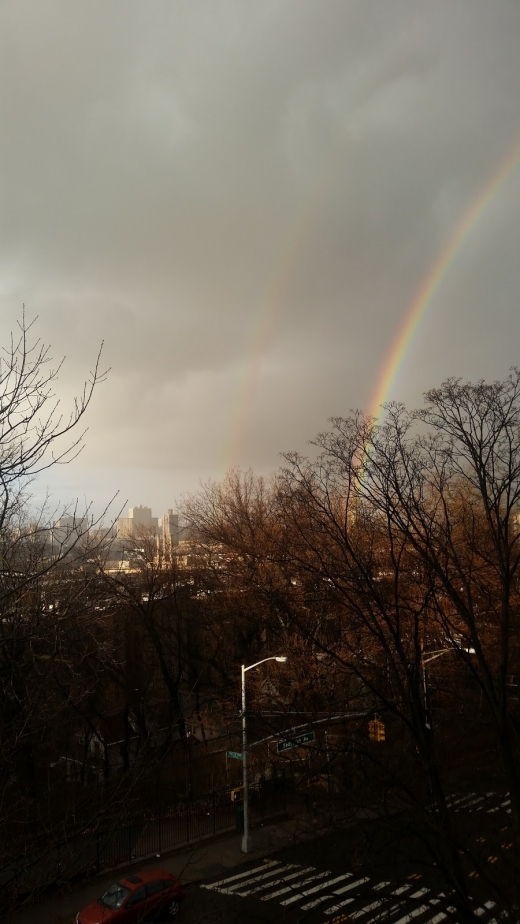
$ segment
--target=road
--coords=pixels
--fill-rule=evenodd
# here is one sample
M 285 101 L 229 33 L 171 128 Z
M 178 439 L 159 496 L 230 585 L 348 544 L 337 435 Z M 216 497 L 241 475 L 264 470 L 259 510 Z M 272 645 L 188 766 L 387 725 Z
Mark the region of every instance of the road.
M 238 924 L 242 922 L 261 922 L 265 924 L 341 924 L 373 924 L 384 921 L 389 924 L 435 924 L 458 922 L 457 911 L 443 891 L 443 880 L 427 855 L 422 856 L 415 839 L 402 834 L 395 840 L 395 832 L 378 821 L 363 825 L 357 830 L 336 832 L 320 840 L 285 849 L 263 860 L 257 860 L 188 887 L 182 924 Z M 480 830 L 480 820 L 484 814 L 501 825 L 506 821 L 509 803 L 507 796 L 488 793 L 452 797 L 454 809 L 473 826 L 475 839 Z M 496 924 L 500 919 L 500 908 L 476 876 L 473 898 L 475 914 L 482 924 Z M 481 839 L 483 857 L 490 847 Z

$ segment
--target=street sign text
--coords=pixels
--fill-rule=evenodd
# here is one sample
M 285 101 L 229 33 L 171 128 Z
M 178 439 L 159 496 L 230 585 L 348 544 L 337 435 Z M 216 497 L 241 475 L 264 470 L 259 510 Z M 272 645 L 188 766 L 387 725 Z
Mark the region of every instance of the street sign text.
M 311 731 L 312 732 L 305 733 L 292 738 L 278 741 L 277 746 L 277 751 L 282 752 L 288 749 L 302 745 L 311 742 L 315 741 L 315 733 Z

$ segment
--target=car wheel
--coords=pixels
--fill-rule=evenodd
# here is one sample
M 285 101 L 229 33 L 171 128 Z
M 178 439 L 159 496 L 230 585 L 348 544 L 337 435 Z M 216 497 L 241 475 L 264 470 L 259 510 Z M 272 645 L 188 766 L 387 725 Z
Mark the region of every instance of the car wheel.
M 175 900 L 173 900 L 169 903 L 168 908 L 168 912 L 170 916 L 171 917 L 175 917 L 178 915 L 180 908 L 179 902 Z

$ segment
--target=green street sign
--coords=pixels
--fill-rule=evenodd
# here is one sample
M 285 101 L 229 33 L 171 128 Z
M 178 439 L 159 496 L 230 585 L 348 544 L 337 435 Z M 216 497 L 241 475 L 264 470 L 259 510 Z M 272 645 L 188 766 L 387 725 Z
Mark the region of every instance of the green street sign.
M 243 754 L 238 752 L 231 751 L 227 751 L 227 756 L 230 758 L 241 760 L 243 759 Z
M 313 731 L 288 739 L 278 741 L 277 746 L 277 751 L 282 752 L 288 749 L 302 745 L 311 742 L 315 741 L 315 734 Z

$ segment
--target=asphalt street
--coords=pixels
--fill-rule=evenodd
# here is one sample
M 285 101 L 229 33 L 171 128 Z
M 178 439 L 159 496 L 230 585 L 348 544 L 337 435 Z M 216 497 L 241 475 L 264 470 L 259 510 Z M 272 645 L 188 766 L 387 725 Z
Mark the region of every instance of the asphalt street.
M 302 924 L 338 924 L 342 922 L 402 924 L 436 924 L 457 922 L 458 917 L 449 895 L 444 892 L 445 884 L 427 851 L 421 852 L 416 839 L 401 830 L 397 840 L 395 827 L 378 819 L 353 830 L 336 832 L 316 841 L 285 849 L 188 887 L 183 916 L 183 924 L 237 924 L 243 922 Z M 497 860 L 497 845 L 509 808 L 508 795 L 489 793 L 452 796 L 453 807 L 481 852 L 483 862 Z M 476 875 L 473 899 L 475 913 L 482 924 L 496 924 L 500 919 L 500 908 Z M 497 839 L 492 849 L 480 833 L 485 815 L 485 829 L 489 832 L 489 822 L 496 822 Z

